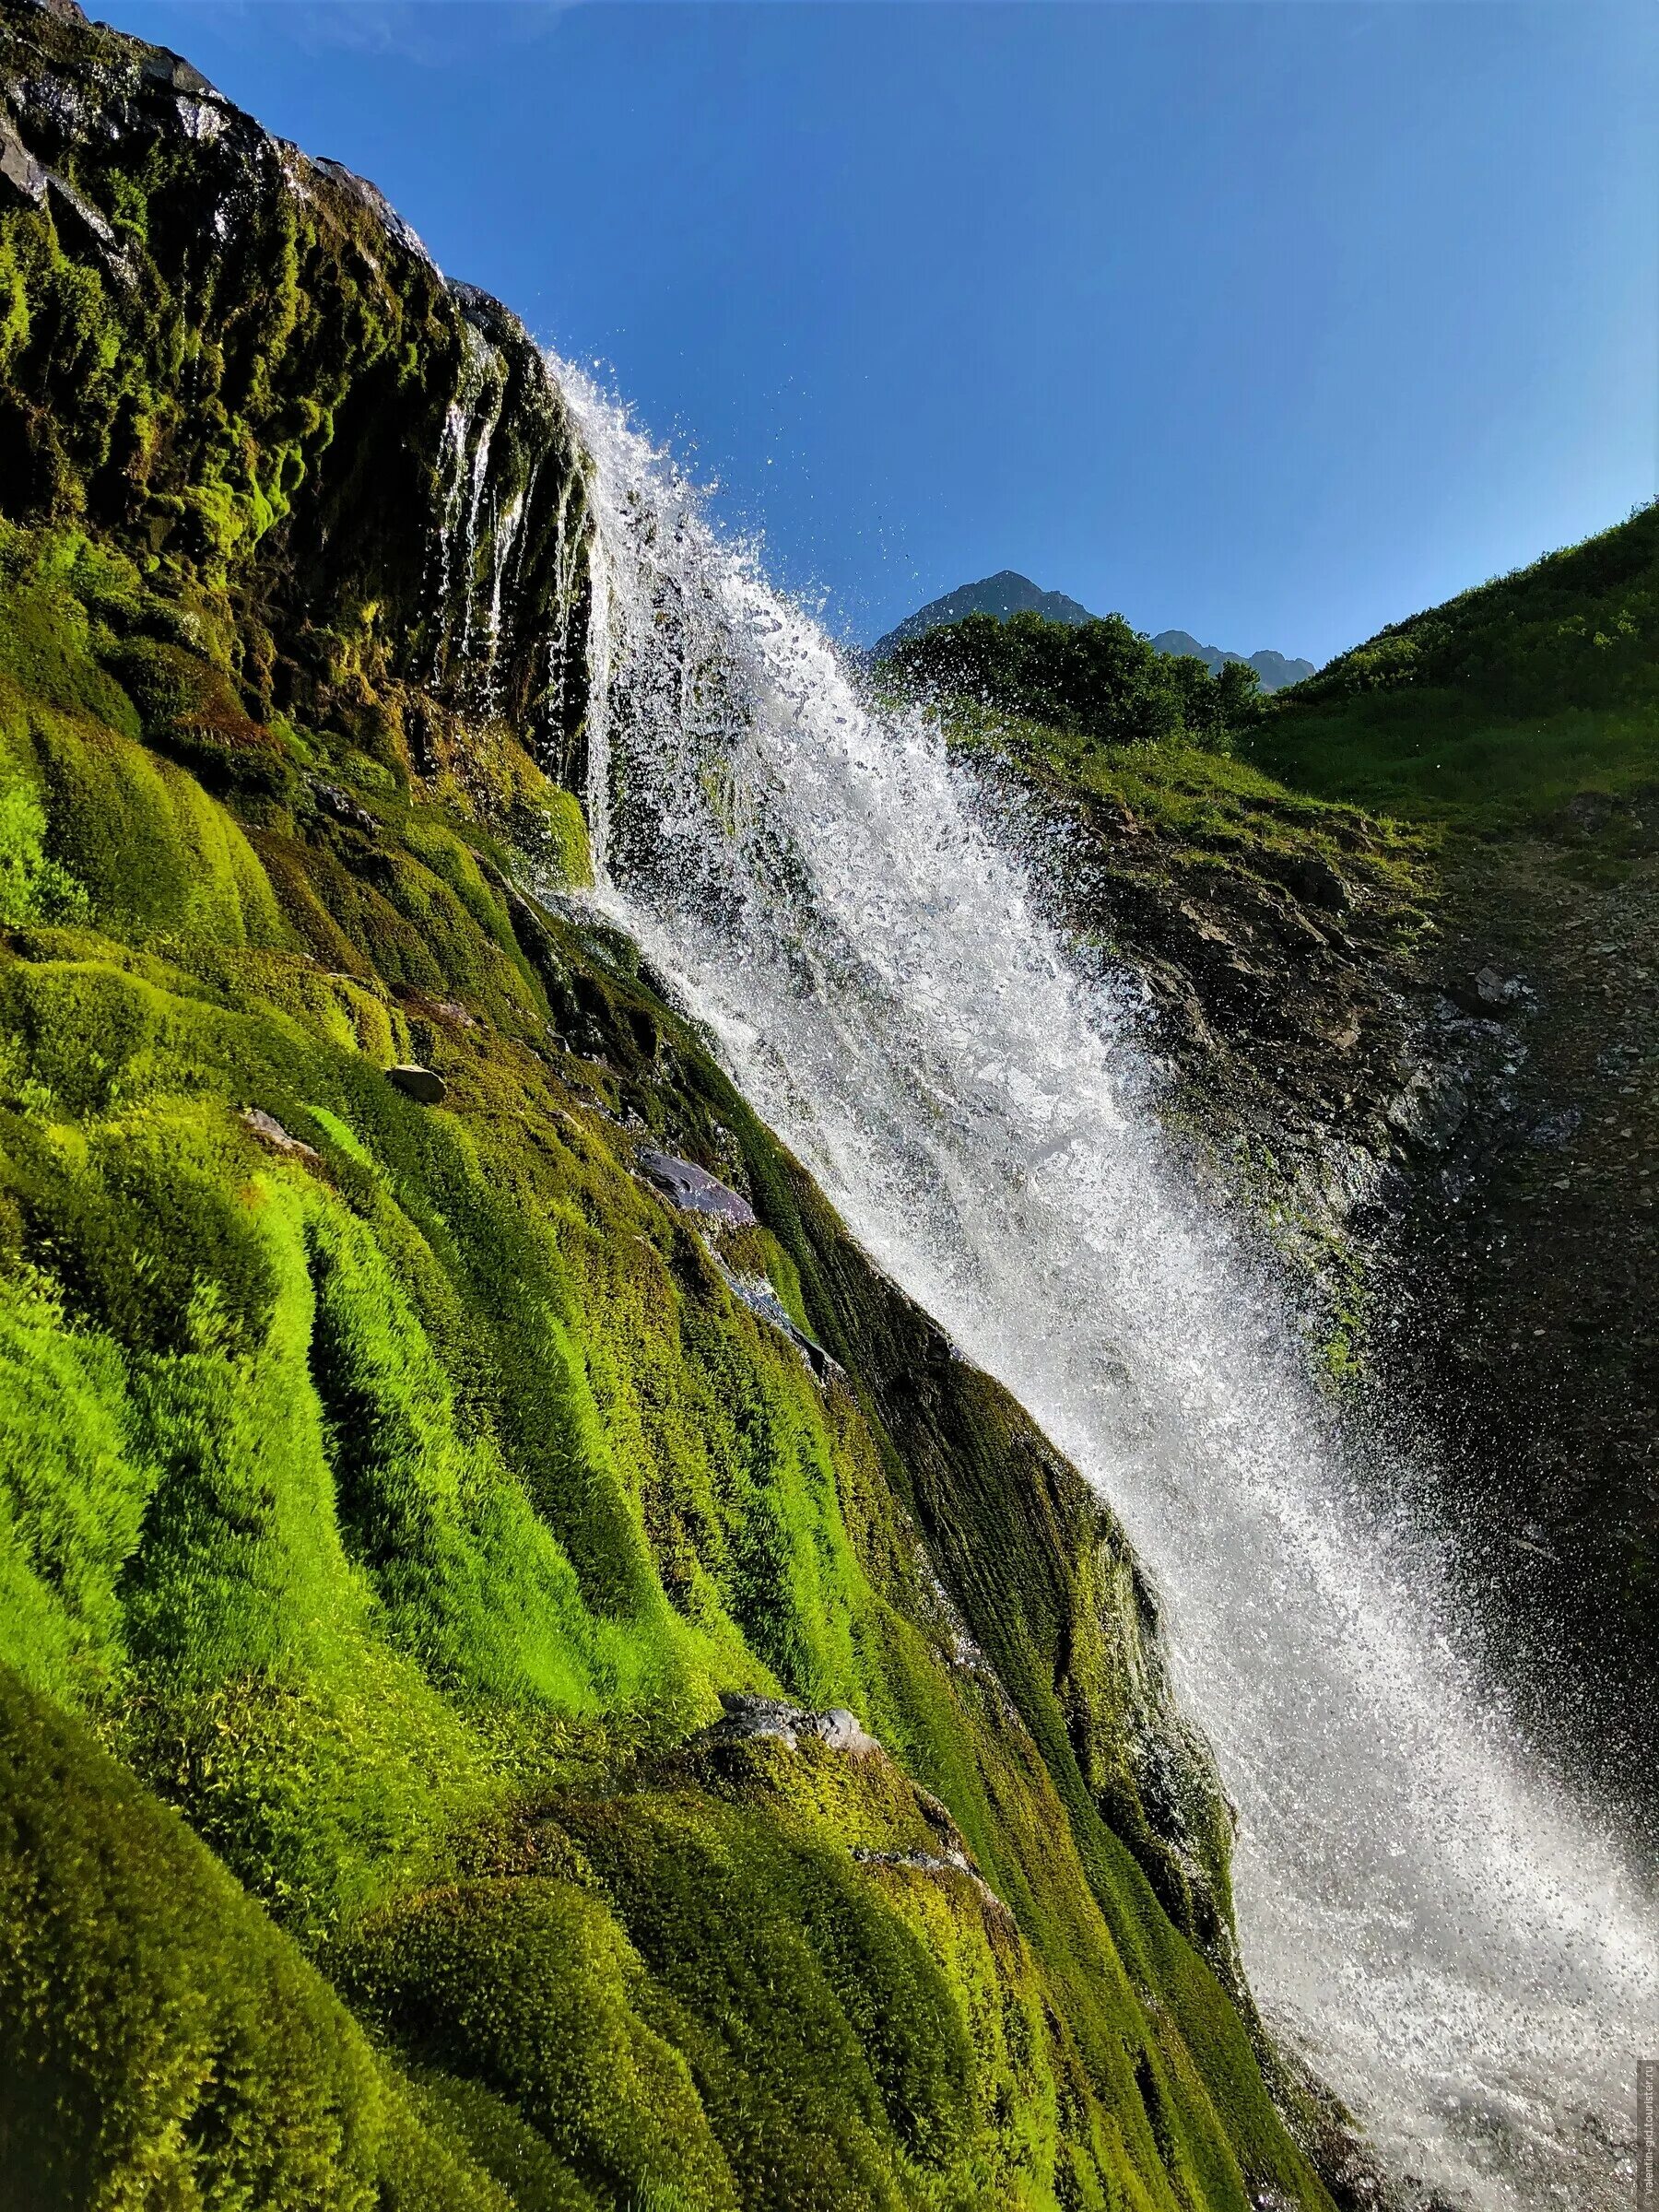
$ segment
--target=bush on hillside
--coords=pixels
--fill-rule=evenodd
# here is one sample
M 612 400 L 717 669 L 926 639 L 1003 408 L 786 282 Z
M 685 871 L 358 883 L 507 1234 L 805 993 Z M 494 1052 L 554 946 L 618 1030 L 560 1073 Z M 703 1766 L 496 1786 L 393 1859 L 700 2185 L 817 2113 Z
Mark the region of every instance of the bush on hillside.
M 1005 622 L 981 613 L 905 641 L 884 665 L 907 692 L 970 697 L 997 709 L 1112 744 L 1147 744 L 1180 738 L 1226 749 L 1233 731 L 1253 719 L 1258 710 L 1259 677 L 1246 663 L 1227 663 L 1217 676 L 1195 655 L 1162 655 L 1119 614 L 1072 626 L 1024 612 Z

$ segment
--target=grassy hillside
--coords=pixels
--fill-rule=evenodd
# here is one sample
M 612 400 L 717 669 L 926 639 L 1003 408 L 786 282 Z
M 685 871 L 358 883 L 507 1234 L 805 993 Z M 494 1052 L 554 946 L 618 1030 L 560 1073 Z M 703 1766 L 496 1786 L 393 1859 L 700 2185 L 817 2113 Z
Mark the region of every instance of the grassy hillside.
M 1251 757 L 1297 787 L 1393 812 L 1477 829 L 1547 823 L 1581 792 L 1598 792 L 1623 806 L 1659 778 L 1659 505 L 1640 510 L 1622 524 L 1379 633 L 1274 701 L 1249 738 Z
M 1330 2204 L 1267 2088 L 1338 2157 L 1341 2129 L 1265 2046 L 1232 1949 L 1226 1802 L 1165 1677 L 1151 1597 L 1113 1520 L 1011 1402 L 875 1272 L 616 935 L 584 918 L 580 775 L 586 529 L 582 468 L 555 393 L 511 317 L 441 279 L 367 189 L 273 144 L 176 61 L 53 11 L 6 6 L 0 33 L 17 185 L 0 210 L 6 432 L 0 456 L 0 2159 L 31 2206 L 694 2207 L 1031 2206 L 1195 2212 Z M 741 1197 L 723 1217 L 682 1211 L 652 1178 L 651 1147 L 699 1162 Z

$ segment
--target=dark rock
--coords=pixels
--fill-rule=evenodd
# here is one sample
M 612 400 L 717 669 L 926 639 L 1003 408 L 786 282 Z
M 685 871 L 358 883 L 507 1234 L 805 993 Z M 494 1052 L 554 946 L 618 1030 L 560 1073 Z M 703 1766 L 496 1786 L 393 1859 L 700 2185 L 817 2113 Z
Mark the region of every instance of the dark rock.
M 26 0 L 26 5 L 33 6 L 41 12 L 65 23 L 85 25 L 89 20 L 76 0 Z
M 184 58 L 165 48 L 156 48 L 146 56 L 141 68 L 141 76 L 146 88 L 178 94 L 191 99 L 222 101 L 222 96 L 206 76 Z
M 241 1110 L 240 1118 L 255 1137 L 273 1150 L 284 1155 L 316 1161 L 321 1158 L 313 1147 L 290 1134 L 276 1118 L 258 1107 L 248 1107 Z
M 1568 1143 L 1580 1127 L 1583 1118 L 1582 1110 L 1573 1106 L 1569 1106 L 1555 1113 L 1539 1120 L 1529 1131 L 1527 1140 L 1530 1145 L 1542 1148 L 1559 1148 Z
M 739 1225 L 755 1225 L 757 1217 L 747 1200 L 704 1170 L 689 1162 L 649 1147 L 642 1147 L 636 1156 L 639 1172 L 680 1211 L 715 1216 Z
M 338 821 L 348 824 L 368 834 L 373 834 L 377 827 L 374 817 L 347 793 L 336 786 L 318 781 L 312 785 L 313 795 L 320 808 Z
M 413 229 L 396 212 L 379 187 L 335 160 L 322 157 L 312 164 L 369 210 L 388 235 L 427 265 L 435 267 L 427 247 Z
M 1454 982 L 1449 986 L 1448 994 L 1461 1010 L 1477 1018 L 1498 1019 L 1524 1009 L 1532 994 L 1522 977 L 1505 977 L 1488 965 L 1472 975 Z
M 443 1077 L 434 1071 L 418 1064 L 402 1064 L 387 1069 L 388 1079 L 406 1095 L 423 1103 L 436 1105 L 442 1103 L 447 1092 L 447 1086 Z
M 1298 898 L 1332 913 L 1346 912 L 1352 901 L 1347 882 L 1330 863 L 1315 855 L 1298 855 L 1286 860 L 1277 871 L 1280 881 Z

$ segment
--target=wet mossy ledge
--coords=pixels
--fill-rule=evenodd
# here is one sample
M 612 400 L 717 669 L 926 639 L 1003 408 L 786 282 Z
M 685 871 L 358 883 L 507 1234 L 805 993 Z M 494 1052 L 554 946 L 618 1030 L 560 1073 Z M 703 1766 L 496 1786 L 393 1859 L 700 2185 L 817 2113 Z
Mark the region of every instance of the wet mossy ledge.
M 871 1266 L 622 941 L 583 912 L 582 749 L 588 533 L 582 460 L 542 358 L 504 310 L 445 281 L 371 187 L 274 142 L 178 60 L 51 7 L 0 9 L 0 2168 L 30 2206 L 1084 2207 L 1182 2212 L 1331 2205 L 1307 2153 L 1342 2132 L 1260 2032 L 1231 1939 L 1229 1807 L 1169 1688 L 1150 1594 L 1112 1517 L 1015 1406 Z

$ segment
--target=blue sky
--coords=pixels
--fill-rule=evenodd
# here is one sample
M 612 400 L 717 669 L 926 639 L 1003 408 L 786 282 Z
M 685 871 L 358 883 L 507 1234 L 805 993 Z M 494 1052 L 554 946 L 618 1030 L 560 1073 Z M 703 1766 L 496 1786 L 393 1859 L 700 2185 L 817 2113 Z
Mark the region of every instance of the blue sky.
M 764 529 L 775 573 L 822 599 L 832 628 L 864 639 L 956 583 L 1009 566 L 1149 630 L 1180 626 L 1226 648 L 1329 655 L 1388 621 L 1613 521 L 1659 488 L 1659 13 L 1648 0 L 1146 0 L 1146 4 L 540 5 L 538 0 L 101 0 L 118 26 L 180 49 L 273 129 L 375 180 L 447 268 L 498 294 L 565 353 L 603 363 L 645 422 L 688 450 L 736 524 Z

